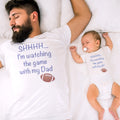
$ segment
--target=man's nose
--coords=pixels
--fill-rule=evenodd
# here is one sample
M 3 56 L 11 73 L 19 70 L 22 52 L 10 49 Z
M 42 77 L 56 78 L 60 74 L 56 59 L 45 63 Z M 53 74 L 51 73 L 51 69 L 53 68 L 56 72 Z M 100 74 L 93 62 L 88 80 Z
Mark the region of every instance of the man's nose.
M 10 26 L 14 26 L 15 25 L 15 21 L 16 20 L 12 19 L 10 21 Z

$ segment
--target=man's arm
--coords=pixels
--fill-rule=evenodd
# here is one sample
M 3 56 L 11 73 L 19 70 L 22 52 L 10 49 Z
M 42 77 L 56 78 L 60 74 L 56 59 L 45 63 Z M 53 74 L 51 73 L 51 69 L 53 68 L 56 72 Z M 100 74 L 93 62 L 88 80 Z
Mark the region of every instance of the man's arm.
M 71 30 L 71 42 L 73 42 L 80 34 L 85 28 L 89 22 L 91 18 L 91 14 L 90 10 L 85 1 L 86 0 L 71 0 L 72 8 L 73 6 L 74 17 L 67 23 Z
M 106 32 L 102 34 L 104 35 L 103 36 L 106 42 L 106 46 L 108 46 L 112 51 L 113 45 L 112 41 L 107 32 Z

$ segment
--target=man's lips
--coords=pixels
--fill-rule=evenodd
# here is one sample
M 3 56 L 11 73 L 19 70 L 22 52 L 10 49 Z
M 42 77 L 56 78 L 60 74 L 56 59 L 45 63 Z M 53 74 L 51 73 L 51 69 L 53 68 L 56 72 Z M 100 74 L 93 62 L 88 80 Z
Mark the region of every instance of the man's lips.
M 14 32 L 19 30 L 19 27 L 12 27 L 12 29 Z

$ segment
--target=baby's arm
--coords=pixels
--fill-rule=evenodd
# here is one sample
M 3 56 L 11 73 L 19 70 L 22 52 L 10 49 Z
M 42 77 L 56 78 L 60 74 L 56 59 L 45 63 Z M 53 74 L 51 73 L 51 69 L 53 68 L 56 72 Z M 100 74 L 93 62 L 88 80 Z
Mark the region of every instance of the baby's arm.
M 112 51 L 113 45 L 112 40 L 110 38 L 107 32 L 106 32 L 102 34 L 104 35 L 103 36 L 106 42 L 106 46 L 108 46 Z
M 76 52 L 77 48 L 75 46 L 71 46 L 70 49 L 72 57 L 76 63 L 83 63 L 83 61 L 80 55 Z

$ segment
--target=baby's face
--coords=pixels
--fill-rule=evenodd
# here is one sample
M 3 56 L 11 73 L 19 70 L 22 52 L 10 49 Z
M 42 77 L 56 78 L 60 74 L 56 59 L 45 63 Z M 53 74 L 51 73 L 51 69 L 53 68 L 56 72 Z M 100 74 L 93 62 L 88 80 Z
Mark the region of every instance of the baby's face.
M 81 40 L 83 52 L 84 51 L 89 53 L 97 51 L 99 48 L 99 44 L 100 46 L 99 40 L 95 40 L 92 34 L 89 33 L 87 34 L 84 36 L 83 36 Z

